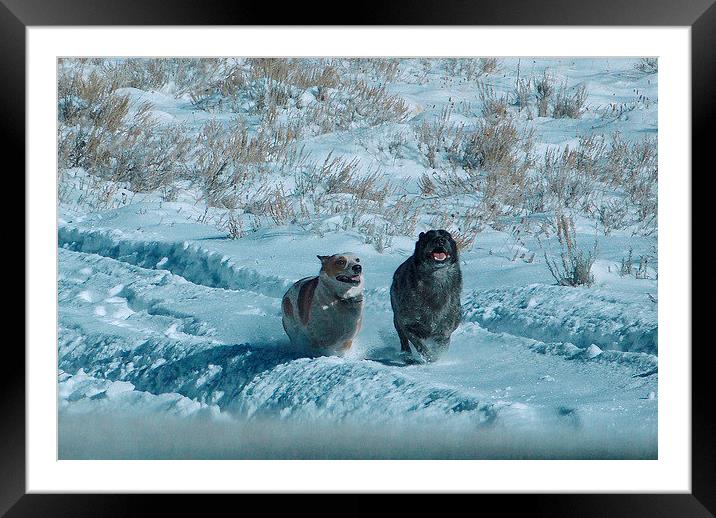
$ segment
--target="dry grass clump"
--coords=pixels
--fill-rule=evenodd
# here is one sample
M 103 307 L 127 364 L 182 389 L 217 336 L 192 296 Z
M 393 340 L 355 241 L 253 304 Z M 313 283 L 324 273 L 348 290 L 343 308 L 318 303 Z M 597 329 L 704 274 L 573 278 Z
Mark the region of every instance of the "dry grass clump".
M 517 106 L 520 111 L 529 107 L 530 101 L 534 94 L 533 89 L 533 83 L 531 78 L 518 78 L 515 85 L 514 96 L 514 105 Z
M 619 134 L 614 134 L 605 153 L 604 166 L 598 170 L 598 177 L 606 184 L 621 189 L 625 192 L 628 201 L 635 210 L 637 215 L 637 221 L 650 223 L 655 226 L 658 209 L 658 164 L 657 141 L 656 137 L 646 137 L 642 140 L 630 143 L 624 140 Z
M 518 130 L 514 122 L 510 119 L 500 119 L 496 121 L 483 120 L 479 121 L 474 130 L 466 136 L 462 154 L 462 163 L 467 170 L 498 170 L 518 172 L 524 172 L 529 165 L 529 160 L 525 160 L 532 147 L 533 141 L 531 132 Z
M 530 185 L 532 202 L 540 200 L 542 211 L 561 207 L 576 208 L 595 213 L 606 234 L 634 223 L 644 223 L 648 229 L 655 223 L 657 210 L 657 182 L 658 164 L 656 148 L 656 139 L 648 138 L 631 143 L 624 140 L 616 133 L 608 140 L 602 136 L 580 137 L 578 145 L 573 148 L 567 147 L 560 151 L 550 148 L 539 162 L 536 175 Z M 602 189 L 608 189 L 624 195 L 623 201 L 610 200 L 596 204 L 594 198 L 600 184 Z
M 301 134 L 314 135 L 358 127 L 368 127 L 391 121 L 402 121 L 407 114 L 408 107 L 400 96 L 390 94 L 385 85 L 399 74 L 399 62 L 394 60 L 368 59 L 347 60 L 311 59 L 253 58 L 225 64 L 223 73 L 210 83 L 192 92 L 193 103 L 199 109 L 208 111 L 226 110 L 260 116 L 265 124 L 274 123 L 279 112 L 288 112 L 296 138 Z M 381 82 L 375 85 L 368 82 L 377 80 Z
M 478 83 L 478 92 L 481 103 L 481 113 L 484 118 L 499 118 L 506 117 L 508 113 L 508 99 L 506 95 L 498 97 L 495 92 L 494 88 L 482 82 Z
M 211 81 L 199 82 L 190 92 L 194 106 L 205 111 L 224 111 L 243 112 L 260 115 L 268 111 L 287 108 L 296 104 L 305 90 L 314 87 L 321 89 L 336 88 L 342 83 L 334 60 L 260 58 L 238 59 L 219 58 L 217 62 L 217 72 L 211 75 Z
M 462 167 L 437 171 L 432 178 L 424 177 L 420 185 L 424 195 L 433 192 L 438 196 L 469 196 L 478 203 L 482 221 L 492 224 L 501 213 L 520 210 L 524 202 L 529 171 L 533 164 L 532 152 L 533 138 L 531 131 L 519 131 L 513 120 L 507 117 L 495 119 L 481 119 L 471 130 L 465 130 L 455 163 Z
M 383 212 L 387 198 L 395 192 L 395 188 L 388 182 L 382 181 L 379 171 L 361 171 L 359 159 L 347 159 L 343 157 L 335 157 L 330 153 L 321 165 L 311 164 L 296 176 L 295 194 L 299 197 L 308 200 L 315 210 L 315 214 L 326 214 L 337 213 L 354 203 L 357 210 L 347 210 L 356 214 L 363 209 L 372 209 L 379 213 Z
M 389 122 L 402 122 L 408 114 L 408 106 L 400 96 L 389 94 L 385 85 L 373 86 L 362 80 L 357 80 L 349 83 L 342 88 L 327 95 L 324 101 L 312 104 L 305 114 L 305 120 L 309 125 L 312 121 L 320 130 L 320 134 L 339 130 L 345 130 L 357 127 L 370 127 Z
M 538 117 L 547 117 L 549 113 L 549 106 L 551 105 L 555 92 L 554 79 L 545 72 L 544 72 L 542 77 L 532 81 L 535 89 L 535 95 L 537 104 Z
M 262 214 L 268 217 L 273 225 L 292 223 L 313 228 L 320 233 L 324 230 L 322 221 L 342 215 L 339 226 L 340 230 L 357 230 L 364 234 L 367 243 L 373 244 L 376 249 L 381 252 L 390 245 L 392 237 L 396 235 L 409 235 L 414 232 L 418 219 L 416 200 L 406 195 L 398 195 L 396 186 L 385 178 L 376 170 L 363 171 L 358 160 L 330 155 L 321 163 L 309 163 L 294 175 L 294 189 L 288 192 L 282 187 L 268 189 L 251 207 L 245 206 L 244 210 L 257 215 Z
M 591 286 L 595 280 L 591 270 L 597 254 L 597 243 L 596 239 L 591 250 L 585 251 L 578 247 L 575 226 L 573 219 L 558 212 L 555 219 L 556 237 L 560 247 L 558 259 L 551 259 L 544 252 L 544 259 L 551 274 L 559 285 L 576 287 L 584 285 Z
M 617 134 L 609 140 L 599 135 L 580 137 L 578 145 L 558 150 L 550 147 L 539 161 L 526 186 L 525 209 L 528 214 L 563 208 L 578 208 L 587 213 L 592 213 L 601 224 L 606 236 L 613 231 L 637 224 L 641 227 L 634 232 L 648 234 L 655 230 L 657 211 L 657 184 L 658 166 L 656 139 L 648 138 L 630 143 Z M 599 202 L 595 201 L 596 194 L 604 189 L 623 197 Z
M 197 154 L 193 167 L 196 177 L 202 188 L 206 202 L 210 206 L 223 206 L 227 208 L 235 208 L 239 188 L 249 180 L 247 171 L 240 167 L 247 158 L 252 157 L 251 153 L 247 152 L 248 137 L 245 128 L 237 127 L 232 130 L 223 127 L 218 123 L 213 121 L 204 125 L 197 137 L 196 143 L 201 152 Z
M 629 276 L 634 275 L 635 278 L 640 279 L 649 279 L 650 277 L 648 269 L 649 259 L 645 254 L 640 256 L 638 264 L 636 268 L 634 267 L 633 250 L 630 246 L 627 256 L 622 258 L 619 267 L 619 276 Z
M 479 68 L 482 75 L 492 74 L 498 72 L 500 64 L 500 60 L 496 58 L 480 58 L 478 61 Z
M 584 171 L 579 162 L 580 152 L 567 147 L 560 153 L 552 148 L 547 150 L 539 167 L 539 177 L 543 186 L 545 199 L 550 200 L 551 204 L 569 208 L 587 206 L 593 191 L 593 186 L 590 178 Z
M 346 60 L 351 71 L 360 74 L 373 81 L 381 82 L 385 83 L 395 81 L 400 75 L 400 60 L 395 58 L 350 58 Z
M 437 169 L 437 158 L 440 153 L 446 153 L 449 159 L 454 159 L 458 154 L 463 141 L 465 128 L 464 125 L 451 122 L 452 110 L 448 105 L 441 110 L 440 115 L 430 121 L 423 119 L 420 125 L 413 128 L 418 144 L 418 148 L 426 158 L 428 166 L 432 169 Z
M 111 79 L 116 88 L 129 87 L 145 90 L 158 90 L 168 86 L 175 95 L 182 95 L 208 83 L 214 77 L 222 72 L 226 65 L 226 60 L 219 58 L 129 58 L 116 60 L 102 60 L 98 63 L 99 69 L 104 76 Z
M 392 243 L 393 233 L 392 235 L 390 224 L 384 221 L 380 221 L 376 218 L 367 223 L 361 225 L 357 228 L 363 236 L 366 244 L 371 244 L 379 253 L 383 253 L 386 249 L 390 247 Z
M 226 125 L 213 120 L 203 125 L 196 138 L 193 159 L 188 179 L 199 183 L 209 206 L 231 208 L 244 207 L 255 203 L 256 196 L 265 188 L 266 178 L 271 173 L 284 174 L 302 166 L 308 159 L 302 148 L 290 145 L 294 138 L 290 133 L 283 131 L 281 126 L 262 128 L 257 133 L 251 133 L 242 118 L 237 118 L 233 123 Z
M 448 58 L 440 60 L 444 65 L 445 73 L 447 78 L 459 78 L 464 81 L 470 82 L 482 76 L 495 73 L 499 70 L 500 64 L 500 60 L 496 58 Z M 431 69 L 433 60 L 423 60 L 422 63 L 427 74 Z
M 570 91 L 567 86 L 565 81 L 557 91 L 554 78 L 546 70 L 540 78 L 518 79 L 515 86 L 514 97 L 514 104 L 521 110 L 529 107 L 530 99 L 534 97 L 537 108 L 538 117 L 569 118 L 580 118 L 585 109 L 587 94 L 586 85 L 580 85 Z
M 102 178 L 116 182 L 127 182 L 132 191 L 147 191 L 157 189 L 170 183 L 182 175 L 184 163 L 189 155 L 191 142 L 184 127 L 178 126 L 160 128 L 151 114 L 151 106 L 145 103 L 134 107 L 130 106 L 129 96 L 115 93 L 116 82 L 94 72 L 87 74 L 81 68 L 61 69 L 58 90 L 58 164 L 61 169 L 81 167 Z
M 605 236 L 608 236 L 615 230 L 623 229 L 628 224 L 628 207 L 620 200 L 610 200 L 601 203 L 596 208 L 596 213 L 597 219 L 601 225 Z
M 569 93 L 565 83 L 563 84 L 556 96 L 554 100 L 552 114 L 552 118 L 571 118 L 576 119 L 580 118 L 583 111 L 587 96 L 586 87 L 581 85 L 575 89 L 573 93 Z

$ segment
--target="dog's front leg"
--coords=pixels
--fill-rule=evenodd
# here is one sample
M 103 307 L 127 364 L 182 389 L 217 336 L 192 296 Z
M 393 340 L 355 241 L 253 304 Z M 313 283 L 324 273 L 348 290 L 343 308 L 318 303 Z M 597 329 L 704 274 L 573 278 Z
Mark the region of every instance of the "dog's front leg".
M 401 352 L 404 353 L 410 354 L 411 352 L 408 335 L 400 326 L 394 317 L 394 326 L 398 334 L 400 342 L 401 348 Z
M 431 350 L 425 345 L 422 339 L 418 337 L 414 334 L 410 334 L 410 343 L 412 343 L 416 350 L 426 362 L 433 362 L 438 358 L 433 355 Z

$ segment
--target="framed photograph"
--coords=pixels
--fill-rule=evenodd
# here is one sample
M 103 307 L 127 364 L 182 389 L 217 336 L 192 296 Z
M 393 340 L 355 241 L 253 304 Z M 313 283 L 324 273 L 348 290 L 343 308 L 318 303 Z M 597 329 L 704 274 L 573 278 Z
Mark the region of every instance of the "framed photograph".
M 711 121 L 716 10 L 708 0 L 677 7 L 635 1 L 610 5 L 508 2 L 441 4 L 440 9 L 397 5 L 360 14 L 347 27 L 327 16 L 271 14 L 269 6 L 125 4 L 2 0 L 3 98 L 8 148 L 26 151 L 26 349 L 11 360 L 17 374 L 3 393 L 4 429 L 2 510 L 16 516 L 39 513 L 86 514 L 99 505 L 118 505 L 130 493 L 531 493 L 521 504 L 538 514 L 708 516 L 714 510 L 712 416 L 705 353 L 691 342 L 691 164 L 705 151 L 705 124 Z

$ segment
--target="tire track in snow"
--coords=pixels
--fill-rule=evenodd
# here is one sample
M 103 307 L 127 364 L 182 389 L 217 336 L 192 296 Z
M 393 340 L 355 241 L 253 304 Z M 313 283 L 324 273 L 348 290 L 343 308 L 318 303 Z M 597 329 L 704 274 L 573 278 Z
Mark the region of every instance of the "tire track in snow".
M 149 269 L 163 269 L 185 278 L 192 283 L 214 288 L 252 291 L 273 298 L 281 298 L 293 281 L 281 277 L 262 274 L 253 269 L 233 263 L 229 257 L 186 242 L 145 241 L 121 238 L 115 230 L 82 230 L 76 227 L 61 225 L 58 230 L 58 243 L 60 247 L 75 251 L 95 254 Z
M 546 342 L 566 342 L 585 349 L 594 343 L 602 349 L 654 355 L 658 354 L 658 323 L 656 309 L 649 311 L 639 305 L 615 299 L 603 293 L 568 287 L 541 285 L 522 286 L 470 292 L 463 303 L 464 321 L 472 321 L 493 332 L 502 332 Z
M 612 317 L 624 311 L 623 304 L 602 296 L 580 293 L 587 301 L 578 297 L 569 304 L 559 304 L 567 294 L 574 295 L 576 289 L 542 285 L 533 285 L 517 288 L 474 291 L 466 296 L 463 303 L 464 323 L 476 322 L 489 331 L 495 333 L 503 333 L 540 342 L 533 350 L 541 354 L 556 354 L 567 359 L 587 358 L 583 352 L 563 352 L 574 343 L 582 350 L 593 343 L 604 349 L 616 349 L 600 355 L 598 361 L 631 364 L 642 372 L 657 373 L 657 358 L 651 354 L 624 352 L 633 348 L 637 351 L 656 352 L 657 323 L 645 315 L 635 323 L 621 321 Z M 91 253 L 148 269 L 160 269 L 167 270 L 195 284 L 212 288 L 248 291 L 273 298 L 281 298 L 293 281 L 281 277 L 262 274 L 251 268 L 235 265 L 229 257 L 186 242 L 145 241 L 125 238 L 115 230 L 85 230 L 63 224 L 58 230 L 58 241 L 61 247 L 75 251 Z M 365 292 L 372 310 L 390 311 L 387 289 L 378 287 Z
M 317 417 L 344 420 L 363 415 L 371 409 L 372 420 L 382 416 L 428 419 L 456 418 L 473 425 L 493 422 L 499 414 L 511 421 L 509 400 L 495 404 L 485 403 L 458 387 L 438 387 L 435 380 L 413 379 L 396 369 L 373 361 L 321 358 L 299 358 L 295 351 L 285 348 L 286 342 L 225 344 L 191 342 L 152 334 L 137 346 L 136 342 L 118 347 L 112 341 L 124 341 L 106 330 L 93 334 L 79 329 L 81 345 L 73 348 L 75 353 L 63 359 L 62 368 L 71 371 L 81 368 L 98 377 L 132 382 L 140 390 L 152 393 L 176 393 L 242 416 Z M 124 266 L 129 272 L 117 275 L 120 283 L 125 276 L 144 271 L 156 276 L 158 269 L 167 270 L 192 282 L 193 289 L 208 290 L 198 298 L 212 298 L 211 290 L 218 288 L 256 293 L 275 298 L 282 295 L 290 280 L 262 275 L 248 268 L 237 267 L 226 257 L 191 244 L 126 240 L 111 231 L 90 231 L 61 227 L 58 240 L 63 248 Z M 122 290 L 139 310 L 144 303 L 134 293 L 136 285 L 132 284 Z M 570 361 L 576 357 L 547 347 L 534 353 L 564 356 Z M 378 287 L 375 310 L 385 311 Z M 162 312 L 169 318 L 178 317 L 179 313 L 163 306 Z M 323 395 L 316 393 L 318 386 L 326 389 Z M 278 321 L 276 314 L 269 318 Z

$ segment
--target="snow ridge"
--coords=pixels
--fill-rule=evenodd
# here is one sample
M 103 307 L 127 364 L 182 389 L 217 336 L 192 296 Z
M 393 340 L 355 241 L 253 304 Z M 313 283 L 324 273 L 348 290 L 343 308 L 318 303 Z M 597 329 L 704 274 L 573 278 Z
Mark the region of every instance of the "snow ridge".
M 292 282 L 288 279 L 260 274 L 251 268 L 235 265 L 229 257 L 187 242 L 145 241 L 124 238 L 121 233 L 111 230 L 85 230 L 66 225 L 60 225 L 58 229 L 58 245 L 70 250 L 96 254 L 150 269 L 160 268 L 181 276 L 193 283 L 215 288 L 250 290 L 271 297 L 281 298 Z
M 230 345 L 198 345 L 193 353 L 180 342 L 154 337 L 133 348 L 119 337 L 79 334 L 69 329 L 60 329 L 60 343 L 65 352 L 60 359 L 60 369 L 105 380 L 131 383 L 131 388 L 151 394 L 177 394 L 206 406 L 217 406 L 232 415 L 250 418 L 280 417 L 323 418 L 340 421 L 363 418 L 388 420 L 392 418 L 430 420 L 453 418 L 476 424 L 490 423 L 497 415 L 497 407 L 454 389 L 437 387 L 394 372 L 377 362 L 324 357 L 318 358 L 299 357 L 297 352 L 279 344 L 260 346 L 248 344 Z M 377 416 L 370 402 L 381 401 L 381 412 Z M 157 361 L 168 357 L 166 362 Z
M 537 284 L 529 286 L 503 288 L 481 291 L 475 290 L 466 297 L 463 305 L 465 321 L 475 321 L 492 332 L 503 332 L 547 342 L 569 342 L 583 349 L 595 343 L 599 348 L 620 351 L 641 352 L 656 355 L 658 351 L 658 325 L 656 307 L 650 309 L 636 303 L 630 304 L 598 291 L 576 288 Z

